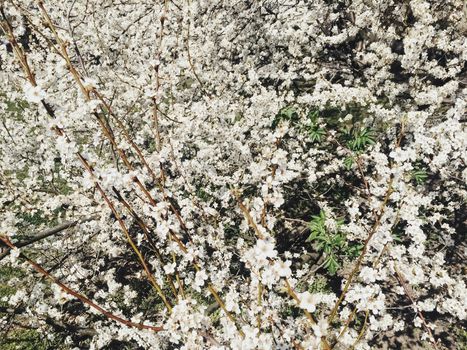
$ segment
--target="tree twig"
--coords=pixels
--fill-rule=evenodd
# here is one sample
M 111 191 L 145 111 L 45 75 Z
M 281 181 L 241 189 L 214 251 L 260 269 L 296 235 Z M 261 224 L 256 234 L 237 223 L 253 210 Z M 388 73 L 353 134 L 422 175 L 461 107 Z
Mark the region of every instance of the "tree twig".
M 36 242 L 46 238 L 57 234 L 67 229 L 75 226 L 81 223 L 89 222 L 90 221 L 97 220 L 99 216 L 92 216 L 80 220 L 72 221 L 67 221 L 63 223 L 51 228 L 38 233 L 34 235 L 29 239 L 15 243 L 15 247 L 21 248 L 32 244 Z M 0 254 L 0 261 L 8 255 L 11 249 L 7 248 L 8 249 Z
M 435 350 L 439 349 L 438 348 L 438 345 L 436 340 L 427 323 L 422 313 L 418 308 L 416 305 L 415 299 L 413 295 L 412 291 L 410 287 L 406 282 L 404 278 L 398 269 L 396 265 L 395 264 L 394 268 L 396 276 L 397 279 L 403 288 L 405 293 L 409 299 L 422 322 L 425 329 L 428 333 L 430 337 L 433 344 Z
M 48 272 L 40 265 L 36 262 L 32 260 L 22 253 L 18 256 L 23 259 L 30 264 L 32 268 L 55 284 L 59 286 L 63 291 L 72 296 L 78 299 L 85 304 L 96 310 L 108 318 L 120 323 L 127 325 L 129 327 L 140 329 L 147 329 L 158 332 L 162 331 L 163 327 L 147 325 L 140 323 L 135 323 L 113 314 L 95 303 L 83 295 L 73 290 L 59 280 Z M 5 236 L 0 236 L 0 240 L 11 249 L 19 249 Z

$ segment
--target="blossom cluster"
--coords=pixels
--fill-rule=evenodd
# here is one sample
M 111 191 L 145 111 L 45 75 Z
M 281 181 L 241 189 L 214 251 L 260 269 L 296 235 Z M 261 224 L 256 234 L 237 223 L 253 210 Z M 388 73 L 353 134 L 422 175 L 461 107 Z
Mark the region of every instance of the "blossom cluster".
M 463 235 L 467 230 L 467 112 L 467 10 L 464 0 L 246 1 L 62 1 L 7 0 L 0 2 L 0 219 L 0 330 L 11 333 L 32 328 L 50 347 L 75 349 L 128 348 L 157 349 L 370 349 L 390 346 L 450 348 L 467 316 L 466 282 L 462 272 L 465 253 Z

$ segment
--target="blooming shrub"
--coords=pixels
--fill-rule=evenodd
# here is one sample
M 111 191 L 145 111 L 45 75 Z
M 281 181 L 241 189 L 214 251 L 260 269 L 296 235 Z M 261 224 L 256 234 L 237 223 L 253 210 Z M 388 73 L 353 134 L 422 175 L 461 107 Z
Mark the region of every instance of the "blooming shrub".
M 44 1 L 8 0 L 0 2 L 1 22 L 0 158 L 1 252 L 0 326 L 7 335 L 22 329 L 34 329 L 49 346 L 59 348 L 219 349 L 356 349 L 413 347 L 452 348 L 466 318 L 463 235 L 466 231 L 467 163 L 466 101 L 467 11 L 463 0 L 433 1 L 272 1 Z

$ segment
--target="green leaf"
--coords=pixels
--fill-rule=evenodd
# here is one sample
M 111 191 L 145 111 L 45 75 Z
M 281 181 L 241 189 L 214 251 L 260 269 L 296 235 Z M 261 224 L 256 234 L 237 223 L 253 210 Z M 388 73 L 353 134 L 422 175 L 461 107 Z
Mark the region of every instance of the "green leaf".
M 331 275 L 334 275 L 337 271 L 340 265 L 339 264 L 335 258 L 334 255 L 330 255 L 326 258 L 324 266 L 329 271 Z
M 326 131 L 322 128 L 316 125 L 312 125 L 309 130 L 309 132 L 310 138 L 313 143 L 316 142 L 321 142 L 326 133 Z
M 316 122 L 319 116 L 319 109 L 316 109 L 311 111 L 308 113 L 308 117 L 313 123 L 317 123 Z
M 326 131 L 318 125 L 319 109 L 314 109 L 316 110 L 312 110 L 308 113 L 308 117 L 311 121 L 311 124 L 307 127 L 306 128 L 310 137 L 311 141 L 311 142 L 315 143 L 316 142 L 321 142 L 326 134 Z
M 349 156 L 349 157 L 344 158 L 344 162 L 343 162 L 346 169 L 347 170 L 351 170 L 352 166 L 354 162 L 354 161 L 353 157 Z
M 362 250 L 364 246 L 363 244 L 353 244 L 349 246 L 346 252 L 347 256 L 354 258 L 358 257 L 361 253 Z
M 357 152 L 362 151 L 368 147 L 370 145 L 375 144 L 374 136 L 372 130 L 365 128 L 361 128 L 360 130 L 356 131 L 354 130 L 349 136 L 347 133 L 347 137 L 351 136 L 349 141 L 348 139 L 347 145 L 352 151 Z
M 308 242 L 313 241 L 315 250 L 325 253 L 326 259 L 323 266 L 327 269 L 330 274 L 335 274 L 340 267 L 339 258 L 342 256 L 359 255 L 363 245 L 357 245 L 349 247 L 347 241 L 345 233 L 339 231 L 339 228 L 344 225 L 344 219 L 336 219 L 337 230 L 328 231 L 326 227 L 326 214 L 322 209 L 318 215 L 313 216 L 309 224 L 310 234 L 307 240 Z
M 402 239 L 400 235 L 399 234 L 395 234 L 395 232 L 392 236 L 394 241 L 400 243 L 402 243 Z
M 425 183 L 428 177 L 428 175 L 425 169 L 421 168 L 415 168 L 412 172 L 412 179 L 418 184 L 416 185 L 421 185 Z
M 296 122 L 298 120 L 299 116 L 296 110 L 293 106 L 287 106 L 283 108 L 279 111 L 279 112 L 275 117 L 271 126 L 274 129 L 279 125 L 281 121 L 285 121 L 287 120 L 292 122 Z

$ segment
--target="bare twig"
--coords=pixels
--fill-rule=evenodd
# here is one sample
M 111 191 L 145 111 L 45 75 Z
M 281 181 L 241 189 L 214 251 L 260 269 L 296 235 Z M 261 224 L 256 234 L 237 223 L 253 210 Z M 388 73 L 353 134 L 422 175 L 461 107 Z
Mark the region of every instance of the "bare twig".
M 422 313 L 416 306 L 416 302 L 411 289 L 398 269 L 396 265 L 395 264 L 394 268 L 396 276 L 397 279 L 403 288 L 405 293 L 409 299 L 422 322 L 425 329 L 428 333 L 435 349 L 437 350 L 438 349 L 438 345 L 436 340 L 432 333 L 431 329 L 429 328 L 425 319 Z
M 46 238 L 57 234 L 67 229 L 75 226 L 81 223 L 92 221 L 98 219 L 98 216 L 94 216 L 83 219 L 74 221 L 68 221 L 51 228 L 38 233 L 34 235 L 30 239 L 22 241 L 16 243 L 15 246 L 19 248 L 27 246 Z M 11 249 L 8 250 L 0 254 L 0 261 L 8 255 Z
M 141 323 L 135 323 L 128 320 L 122 318 L 107 311 L 83 295 L 73 290 L 59 280 L 48 272 L 40 265 L 36 262 L 30 259 L 24 254 L 21 252 L 19 256 L 31 265 L 33 269 L 50 280 L 55 284 L 59 286 L 63 291 L 72 296 L 78 299 L 85 304 L 96 310 L 108 318 L 131 327 L 141 329 L 147 329 L 152 330 L 157 332 L 162 331 L 162 327 L 146 325 Z M 5 236 L 0 236 L 0 240 L 11 249 L 19 249 Z

